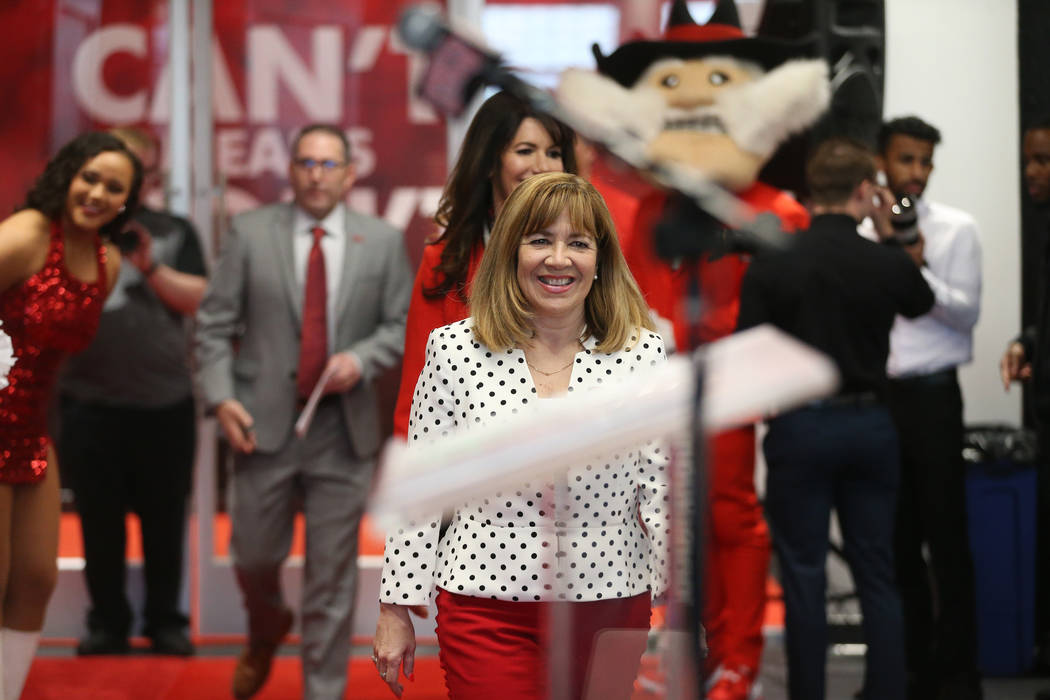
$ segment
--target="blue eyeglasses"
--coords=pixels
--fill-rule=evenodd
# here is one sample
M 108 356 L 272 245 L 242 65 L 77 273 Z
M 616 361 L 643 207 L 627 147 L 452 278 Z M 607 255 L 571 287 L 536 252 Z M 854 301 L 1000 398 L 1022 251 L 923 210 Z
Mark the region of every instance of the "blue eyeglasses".
M 345 163 L 331 159 L 318 160 L 311 158 L 298 158 L 293 161 L 295 166 L 304 170 L 310 171 L 319 166 L 325 171 L 329 172 L 345 166 Z

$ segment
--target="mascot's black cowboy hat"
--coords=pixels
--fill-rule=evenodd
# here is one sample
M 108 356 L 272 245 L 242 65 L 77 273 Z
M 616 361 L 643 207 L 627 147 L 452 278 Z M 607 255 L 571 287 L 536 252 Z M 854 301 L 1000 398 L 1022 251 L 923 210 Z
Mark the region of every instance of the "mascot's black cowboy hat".
M 596 59 L 599 72 L 609 76 L 624 87 L 631 87 L 652 63 L 665 58 L 696 59 L 711 56 L 726 56 L 755 63 L 767 70 L 771 69 L 792 58 L 812 57 L 813 45 L 810 41 L 796 42 L 760 37 L 748 37 L 743 33 L 734 0 L 718 0 L 716 8 L 708 23 L 699 26 L 689 13 L 685 0 L 675 0 L 663 40 L 644 40 L 629 42 L 621 46 L 608 56 L 604 56 L 596 43 L 591 47 Z

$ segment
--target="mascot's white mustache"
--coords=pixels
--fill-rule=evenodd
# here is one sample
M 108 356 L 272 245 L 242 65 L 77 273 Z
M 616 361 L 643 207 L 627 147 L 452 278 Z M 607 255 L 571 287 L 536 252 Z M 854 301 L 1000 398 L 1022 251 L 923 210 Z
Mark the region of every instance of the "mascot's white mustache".
M 657 89 L 646 87 L 628 90 L 602 75 L 580 70 L 566 70 L 557 91 L 558 98 L 570 112 L 604 130 L 628 132 L 648 143 L 662 131 L 679 129 L 728 135 L 741 149 L 766 159 L 791 135 L 815 123 L 828 106 L 830 99 L 827 64 L 821 60 L 794 60 L 786 63 L 752 80 L 719 90 L 715 104 L 686 109 L 669 106 Z
M 812 125 L 827 109 L 830 99 L 827 63 L 821 60 L 795 60 L 782 65 L 751 82 L 729 88 L 719 95 L 717 106 L 726 125 L 730 138 L 743 150 L 767 158 L 790 136 Z

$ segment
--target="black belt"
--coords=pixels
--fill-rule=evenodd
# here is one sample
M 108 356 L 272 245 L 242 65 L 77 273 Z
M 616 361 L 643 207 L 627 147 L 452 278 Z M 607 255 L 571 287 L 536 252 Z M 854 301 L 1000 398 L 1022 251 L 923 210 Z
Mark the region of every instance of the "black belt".
M 927 374 L 912 375 L 890 379 L 891 384 L 904 387 L 913 386 L 941 386 L 950 385 L 957 382 L 957 372 L 956 367 L 952 367 Z
M 880 405 L 883 403 L 879 395 L 874 392 L 861 392 L 855 393 L 840 394 L 810 402 L 805 406 L 808 408 L 859 408 Z

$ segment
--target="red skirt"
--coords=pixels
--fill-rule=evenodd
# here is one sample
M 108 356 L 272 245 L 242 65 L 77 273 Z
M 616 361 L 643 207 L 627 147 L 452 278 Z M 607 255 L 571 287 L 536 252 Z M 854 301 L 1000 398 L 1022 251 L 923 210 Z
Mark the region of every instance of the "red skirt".
M 646 647 L 651 605 L 650 594 L 587 602 L 510 602 L 460 595 L 439 589 L 437 597 L 437 635 L 440 647 L 440 660 L 451 700 L 535 700 L 547 697 L 552 682 L 569 691 L 571 698 L 630 699 L 641 656 Z

